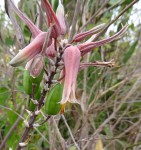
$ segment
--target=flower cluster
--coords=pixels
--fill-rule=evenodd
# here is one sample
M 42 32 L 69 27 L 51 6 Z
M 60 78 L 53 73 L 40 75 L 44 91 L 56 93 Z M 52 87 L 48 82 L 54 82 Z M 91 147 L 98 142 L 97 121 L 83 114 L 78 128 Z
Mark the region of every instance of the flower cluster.
M 75 96 L 76 82 L 78 73 L 80 70 L 85 68 L 89 66 L 96 66 L 109 64 L 110 65 L 108 66 L 113 65 L 113 61 L 100 63 L 101 62 L 86 63 L 82 63 L 80 62 L 81 58 L 82 57 L 89 52 L 93 51 L 94 49 L 95 48 L 103 45 L 107 43 L 109 43 L 122 37 L 126 31 L 128 27 L 127 25 L 122 28 L 119 32 L 112 36 L 106 39 L 93 42 L 88 40 L 85 43 L 75 44 L 76 42 L 80 42 L 89 36 L 96 34 L 102 30 L 106 24 L 102 24 L 95 27 L 88 31 L 77 34 L 74 36 L 71 42 L 66 42 L 63 45 L 64 41 L 68 41 L 65 37 L 67 31 L 64 14 L 65 16 L 64 9 L 63 5 L 61 1 L 62 0 L 59 0 L 59 4 L 55 14 L 48 0 L 41 0 L 41 3 L 44 10 L 46 14 L 47 20 L 47 25 L 48 31 L 44 32 L 37 28 L 32 21 L 17 8 L 15 6 L 12 0 L 10 0 L 10 4 L 13 9 L 16 13 L 25 23 L 29 28 L 32 34 L 33 40 L 10 61 L 10 65 L 15 66 L 13 67 L 18 66 L 23 64 L 27 62 L 26 67 L 30 72 L 30 73 L 33 77 L 37 77 L 39 75 L 43 68 L 44 64 L 44 59 L 48 58 L 50 59 L 54 59 L 54 57 L 57 57 L 59 47 L 61 46 L 63 53 L 62 57 L 62 61 L 64 62 L 63 74 L 64 78 L 64 88 L 61 103 L 62 105 L 66 103 L 68 101 L 72 103 L 79 103 Z

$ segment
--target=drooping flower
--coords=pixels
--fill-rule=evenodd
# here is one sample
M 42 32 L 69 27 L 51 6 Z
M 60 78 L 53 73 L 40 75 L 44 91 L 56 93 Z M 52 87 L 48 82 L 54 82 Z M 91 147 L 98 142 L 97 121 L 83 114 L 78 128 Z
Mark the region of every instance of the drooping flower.
M 80 63 L 80 58 L 86 54 L 87 53 L 91 51 L 95 48 L 111 42 L 118 39 L 123 36 L 126 31 L 128 27 L 129 26 L 124 26 L 120 31 L 111 37 L 110 37 L 106 39 L 94 42 L 88 42 L 81 44 L 76 45 L 78 46 L 71 46 L 67 47 L 64 51 L 63 59 L 64 59 L 65 72 L 65 76 L 64 81 L 65 79 L 64 85 L 62 101 L 61 102 L 63 108 L 66 102 L 67 104 L 67 101 L 73 103 L 78 103 L 78 102 L 75 97 L 75 92 L 77 77 L 78 71 L 84 69 L 89 66 L 105 66 L 112 67 L 114 64 L 113 60 L 109 61 L 111 62 L 101 62 L 97 61 L 92 63 Z M 82 33 L 75 36 L 73 41 L 80 39 L 78 40 L 80 40 L 84 39 L 84 35 L 86 37 L 90 35 L 93 30 L 91 30 L 88 32 Z M 64 108 L 60 109 L 63 110 Z
M 64 52 L 63 56 L 65 69 L 65 76 L 64 87 L 61 103 L 62 104 L 66 103 L 68 101 L 72 103 L 78 103 L 78 101 L 76 99 L 75 95 L 76 83 L 78 71 L 79 70 L 81 54 L 79 49 L 75 46 L 69 46 L 71 47 L 67 47 Z

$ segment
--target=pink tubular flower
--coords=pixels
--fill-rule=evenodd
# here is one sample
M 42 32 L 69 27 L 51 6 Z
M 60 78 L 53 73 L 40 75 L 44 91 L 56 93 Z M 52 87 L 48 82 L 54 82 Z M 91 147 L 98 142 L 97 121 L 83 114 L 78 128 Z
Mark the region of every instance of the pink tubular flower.
M 47 19 L 48 23 L 47 21 L 47 26 L 50 27 L 50 25 L 54 24 L 52 31 L 52 36 L 53 38 L 57 38 L 61 33 L 61 28 L 58 20 L 49 2 L 47 1 L 49 0 L 41 0 L 43 7 L 46 13 Z
M 79 68 L 80 62 L 80 56 L 81 58 L 80 50 L 75 46 L 70 46 L 65 49 L 63 57 L 64 61 L 65 69 L 65 78 L 63 94 L 61 102 L 61 104 L 65 104 L 68 100 L 71 103 L 78 103 L 78 101 L 76 99 L 75 94 L 76 84 L 77 76 Z
M 44 32 L 41 33 L 28 45 L 15 56 L 9 63 L 10 65 L 15 67 L 27 62 L 33 58 L 33 57 L 41 52 L 43 43 L 44 43 L 46 33 Z
M 34 57 L 41 52 L 44 41 L 46 36 L 46 32 L 43 32 L 34 25 L 31 20 L 26 17 L 14 4 L 12 0 L 10 0 L 10 4 L 13 9 L 17 14 L 25 23 L 29 28 L 32 34 L 33 38 L 34 38 L 32 42 L 23 49 L 11 60 L 9 64 L 15 67 L 23 64 L 27 62 L 33 58 Z
M 62 107 L 62 111 L 64 106 L 67 101 L 73 103 L 78 103 L 78 102 L 75 97 L 75 93 L 76 83 L 78 71 L 83 69 L 89 66 L 106 66 L 110 67 L 114 66 L 114 63 L 112 59 L 110 62 L 102 62 L 96 61 L 92 63 L 81 63 L 80 65 L 80 57 L 91 51 L 95 48 L 118 39 L 124 34 L 128 27 L 129 26 L 124 26 L 120 31 L 111 37 L 110 37 L 106 39 L 95 42 L 88 42 L 83 44 L 79 44 L 76 46 L 71 46 L 67 47 L 64 51 L 64 57 L 63 55 L 64 60 L 65 72 L 65 79 L 64 85 L 63 96 L 61 101 Z M 73 41 L 75 41 L 77 39 L 81 40 L 85 37 L 89 36 L 90 35 L 92 30 L 88 31 L 90 32 L 85 32 L 85 34 L 81 33 L 75 36 Z

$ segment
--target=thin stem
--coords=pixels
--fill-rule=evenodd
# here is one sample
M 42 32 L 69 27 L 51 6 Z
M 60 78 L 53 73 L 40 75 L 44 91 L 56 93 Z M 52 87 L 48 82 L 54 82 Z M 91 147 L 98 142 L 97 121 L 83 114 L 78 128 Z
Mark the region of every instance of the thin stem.
M 56 122 L 53 116 L 52 120 L 53 118 L 53 122 L 54 128 L 56 132 L 57 137 L 61 144 L 63 150 L 67 149 L 66 148 L 66 144 L 64 139 L 61 134 L 59 130 Z
M 62 117 L 67 128 L 74 143 L 78 150 L 80 150 L 80 149 L 74 138 L 70 128 L 63 114 Z

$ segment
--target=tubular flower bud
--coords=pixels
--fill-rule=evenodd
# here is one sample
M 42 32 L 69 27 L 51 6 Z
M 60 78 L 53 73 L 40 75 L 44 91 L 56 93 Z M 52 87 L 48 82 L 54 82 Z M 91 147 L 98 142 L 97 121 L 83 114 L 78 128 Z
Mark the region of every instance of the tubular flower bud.
M 65 73 L 64 86 L 63 92 L 62 99 L 60 103 L 63 104 L 65 104 L 68 100 L 71 103 L 79 103 L 76 99 L 75 94 L 76 84 L 77 76 L 79 68 L 80 62 L 80 56 L 81 58 L 80 50 L 75 46 L 70 46 L 65 49 L 63 58 L 64 58 Z
M 66 28 L 65 19 L 64 15 L 65 17 L 64 9 L 63 4 L 62 6 L 61 0 L 59 0 L 59 4 L 56 11 L 56 15 L 58 19 L 61 29 L 61 34 L 64 35 L 66 34 Z
M 41 0 L 43 7 L 46 13 L 47 19 L 47 26 L 50 27 L 53 23 L 54 25 L 52 29 L 52 36 L 53 38 L 57 38 L 61 33 L 61 28 L 58 20 L 49 2 L 47 1 L 49 0 Z
M 31 63 L 29 68 L 30 74 L 31 76 L 36 78 L 36 77 L 40 76 L 39 75 L 42 71 L 44 64 L 44 59 L 42 55 L 39 54 L 34 57 L 36 58 L 33 58 L 32 63 Z
M 24 63 L 28 62 L 29 63 L 26 66 L 26 68 L 30 67 L 30 63 L 34 60 L 31 60 L 38 54 L 42 51 L 42 49 L 46 36 L 46 32 L 43 32 L 35 26 L 33 22 L 24 15 L 15 5 L 12 0 L 10 0 L 10 4 L 13 9 L 18 16 L 22 19 L 29 28 L 32 34 L 34 39 L 33 40 L 33 41 L 22 50 L 11 60 L 9 64 L 15 67 L 23 64 Z M 31 61 L 29 62 L 27 61 Z
M 75 36 L 74 35 L 73 41 L 75 42 L 79 42 L 83 40 L 87 37 L 91 35 L 95 34 L 101 31 L 101 29 L 105 26 L 104 22 L 103 24 L 97 26 L 85 32 L 80 33 Z
M 26 62 L 27 62 L 35 56 L 40 53 L 42 49 L 42 45 L 43 45 L 45 39 L 46 33 L 42 32 L 44 33 L 41 33 L 28 45 L 15 56 L 9 63 L 10 65 L 15 67 L 20 65 Z
M 106 39 L 94 42 L 85 43 L 77 45 L 79 46 L 76 46 L 80 49 L 81 53 L 82 56 L 91 51 L 95 48 L 111 42 L 116 40 L 120 38 L 124 35 L 127 30 L 128 26 L 126 24 L 121 30 L 114 35 Z
M 46 49 L 45 54 L 46 56 L 51 58 L 55 57 L 56 52 L 55 49 L 54 43 L 54 39 L 52 37 L 52 42 L 50 46 Z

